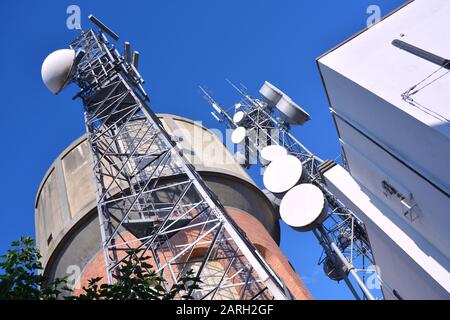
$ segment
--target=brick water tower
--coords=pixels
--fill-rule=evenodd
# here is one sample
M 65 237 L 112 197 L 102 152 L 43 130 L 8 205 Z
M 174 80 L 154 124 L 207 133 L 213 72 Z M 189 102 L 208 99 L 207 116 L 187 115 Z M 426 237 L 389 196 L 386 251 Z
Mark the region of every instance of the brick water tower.
M 44 274 L 51 278 L 62 277 L 77 273 L 76 288 L 84 287 L 90 278 L 100 276 L 106 281 L 112 282 L 120 264 L 126 257 L 126 249 L 138 249 L 151 256 L 155 268 L 170 282 L 175 281 L 190 268 L 204 281 L 200 289 L 193 292 L 196 299 L 311 299 L 310 294 L 278 246 L 280 237 L 279 216 L 270 202 L 215 135 L 199 124 L 179 116 L 155 113 L 147 106 L 148 96 L 142 86 L 143 81 L 138 71 L 138 52 L 131 55 L 129 43 L 125 43 L 125 54 L 121 56 L 106 36 L 118 41 L 117 35 L 91 15 L 90 20 L 100 29 L 85 31 L 66 49 L 56 51 L 47 57 L 42 68 L 43 81 L 53 93 L 57 93 L 69 83 L 76 83 L 81 88 L 76 97 L 82 100 L 86 123 L 87 133 L 76 140 L 57 158 L 47 171 L 38 190 L 35 205 L 36 240 L 43 257 Z

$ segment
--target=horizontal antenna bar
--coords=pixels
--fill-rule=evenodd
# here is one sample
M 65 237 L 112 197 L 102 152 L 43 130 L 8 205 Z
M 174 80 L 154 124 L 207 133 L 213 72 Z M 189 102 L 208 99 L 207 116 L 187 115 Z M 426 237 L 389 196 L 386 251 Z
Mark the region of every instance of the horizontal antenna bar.
M 119 36 L 115 33 L 99 20 L 94 16 L 92 14 L 88 16 L 88 19 L 98 27 L 104 32 L 110 36 L 116 41 L 119 40 Z
M 410 44 L 400 40 L 397 39 L 392 41 L 392 45 L 408 52 L 419 57 L 435 64 L 450 70 L 450 60 L 444 58 L 429 52 Z

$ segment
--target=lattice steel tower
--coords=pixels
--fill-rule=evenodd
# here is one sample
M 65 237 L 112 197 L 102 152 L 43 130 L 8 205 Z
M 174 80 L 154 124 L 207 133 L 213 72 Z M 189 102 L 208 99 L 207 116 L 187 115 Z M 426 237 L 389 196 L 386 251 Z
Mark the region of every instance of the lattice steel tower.
M 195 299 L 210 299 L 219 294 L 223 297 L 231 286 L 238 289 L 240 299 L 287 299 L 291 296 L 280 280 L 233 220 L 193 167 L 186 159 L 174 140 L 164 129 L 160 121 L 147 104 L 148 96 L 142 86 L 143 80 L 138 71 L 138 52 L 131 53 L 129 43 L 125 42 L 125 51 L 123 57 L 105 35 L 117 42 L 118 36 L 92 15 L 88 17 L 99 29 L 84 32 L 70 44 L 70 50 L 59 53 L 74 61 L 62 86 L 49 78 L 47 85 L 56 93 L 70 82 L 76 83 L 82 90 L 73 98 L 82 98 L 86 127 L 92 158 L 93 175 L 96 187 L 97 207 L 109 283 L 113 282 L 119 266 L 128 257 L 130 249 L 137 249 L 141 257 L 148 256 L 160 274 L 168 280 L 169 284 L 177 282 L 192 265 L 192 261 L 196 262 L 195 274 L 203 280 L 202 289 L 191 293 Z M 219 261 L 226 266 L 221 274 L 206 272 L 205 266 L 212 261 Z

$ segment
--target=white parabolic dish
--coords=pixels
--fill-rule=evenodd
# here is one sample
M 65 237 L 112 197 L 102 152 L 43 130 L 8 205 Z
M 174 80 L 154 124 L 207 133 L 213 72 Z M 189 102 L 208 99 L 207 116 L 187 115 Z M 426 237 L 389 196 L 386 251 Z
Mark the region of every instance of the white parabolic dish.
M 288 123 L 292 124 L 296 124 L 303 125 L 306 121 L 310 120 L 310 115 L 306 112 L 299 106 L 288 97 L 284 95 L 279 101 L 275 107 L 280 111 L 282 115 Z
M 261 157 L 265 160 L 269 162 L 286 155 L 288 154 L 287 150 L 283 147 L 278 145 L 269 145 L 271 146 L 267 146 L 261 150 Z
M 321 190 L 316 186 L 312 184 L 301 184 L 296 186 L 286 193 L 281 202 L 280 207 L 280 215 L 283 221 L 290 226 L 299 231 L 310 231 L 322 223 L 327 215 L 327 202 Z
M 294 156 L 290 155 L 286 155 L 278 158 L 271 162 L 265 171 L 263 178 L 263 182 L 266 188 L 270 191 L 274 193 L 281 193 L 287 191 L 296 185 L 299 181 L 302 175 L 302 164 L 300 160 Z
M 44 83 L 51 92 L 55 94 L 62 90 L 67 83 L 70 72 L 74 63 L 75 57 L 75 51 L 70 49 L 62 49 L 53 52 L 47 56 L 42 65 L 41 72 L 42 79 Z
M 232 133 L 231 138 L 232 142 L 236 144 L 239 144 L 243 142 L 246 136 L 246 129 L 243 127 L 237 127 Z
M 241 111 L 239 111 L 235 113 L 233 117 L 233 122 L 237 124 L 238 124 L 244 119 L 245 115 L 245 113 Z
M 265 81 L 259 92 L 271 105 L 276 105 L 279 101 L 283 95 L 283 92 L 269 82 Z

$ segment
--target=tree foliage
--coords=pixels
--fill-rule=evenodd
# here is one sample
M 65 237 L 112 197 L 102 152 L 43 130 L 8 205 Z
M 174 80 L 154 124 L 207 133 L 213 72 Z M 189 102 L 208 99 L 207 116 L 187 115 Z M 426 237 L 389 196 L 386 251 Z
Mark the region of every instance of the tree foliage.
M 189 270 L 185 275 L 180 278 L 178 282 L 170 286 L 167 281 L 155 272 L 152 265 L 145 261 L 149 258 L 144 257 L 140 257 L 136 251 L 131 251 L 129 256 L 120 266 L 116 275 L 114 284 L 100 284 L 101 277 L 90 279 L 87 288 L 83 287 L 84 293 L 76 297 L 70 298 L 77 300 L 133 300 L 137 299 L 142 300 L 172 300 L 178 297 L 182 299 L 192 299 L 190 292 L 195 289 L 200 289 L 197 283 L 201 282 L 199 278 L 195 277 L 193 271 Z
M 0 256 L 0 299 L 7 300 L 19 299 L 24 300 L 52 300 L 56 299 L 77 300 L 156 300 L 191 299 L 192 290 L 199 289 L 200 278 L 195 277 L 192 269 L 185 273 L 178 282 L 171 285 L 154 270 L 152 265 L 147 262 L 148 258 L 139 256 L 137 251 L 129 251 L 128 257 L 118 268 L 114 284 L 101 283 L 102 277 L 93 278 L 88 281 L 88 286 L 83 288 L 83 293 L 77 296 L 71 295 L 71 291 L 68 287 L 66 278 L 46 279 L 42 274 L 42 265 L 40 261 L 41 256 L 32 239 L 28 237 L 21 237 L 19 241 L 14 241 L 5 255 Z
M 68 291 L 65 279 L 57 279 L 50 281 L 44 278 L 41 273 L 42 267 L 40 260 L 41 256 L 38 249 L 34 246 L 34 240 L 29 237 L 21 237 L 20 240 L 12 242 L 11 249 L 8 249 L 6 254 L 0 256 L 0 299 L 15 300 L 50 300 L 57 299 L 63 291 Z

